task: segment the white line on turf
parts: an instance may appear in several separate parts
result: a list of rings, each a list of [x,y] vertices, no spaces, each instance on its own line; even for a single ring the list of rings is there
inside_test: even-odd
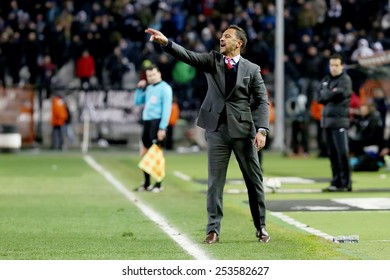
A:
[[[298,221],[282,213],[278,212],[267,212],[270,214],[280,219],[285,222],[298,228],[302,230],[331,241],[333,241],[334,237],[328,234],[314,228],[310,227],[309,226]]]
[[[191,181],[192,179],[191,177],[179,171],[174,171],[174,175],[179,178],[185,181]]]
[[[156,212],[151,208],[145,204],[135,195],[131,192],[108,171],[106,170],[100,165],[89,155],[85,155],[84,159],[88,164],[105,178],[109,182],[121,193],[131,202],[141,210],[148,218],[154,222],[171,238],[180,246],[192,256],[198,260],[206,260],[210,259],[205,252],[201,249],[178,230],[171,226],[165,218],[160,214]]]

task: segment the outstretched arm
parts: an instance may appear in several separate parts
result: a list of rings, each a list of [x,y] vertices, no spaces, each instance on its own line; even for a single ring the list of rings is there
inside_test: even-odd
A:
[[[178,59],[188,64],[197,68],[201,68],[204,72],[210,72],[214,70],[214,58],[212,55],[204,53],[199,53],[192,51],[188,50],[169,39],[159,31],[151,28],[147,28],[144,32],[151,35],[149,41],[158,43],[162,46],[165,51],[173,56]]]
[[[147,28],[145,31],[145,33],[147,33],[151,35],[149,41],[155,42],[163,46],[166,46],[168,43],[168,39],[164,34],[157,30],[151,28]]]

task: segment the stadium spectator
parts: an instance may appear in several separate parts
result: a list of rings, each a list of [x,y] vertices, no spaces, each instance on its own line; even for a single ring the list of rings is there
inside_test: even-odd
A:
[[[76,62],[79,57],[81,57],[82,53],[85,48],[85,44],[84,43],[78,34],[74,34],[71,39],[71,40],[68,52],[69,52],[69,57],[72,61]]]
[[[305,94],[300,94],[295,98],[289,99],[286,106],[288,107],[287,111],[289,117],[291,121],[291,148],[294,155],[303,156],[308,156],[309,154],[308,130],[309,120],[309,112],[306,107],[307,107],[307,98]]]
[[[385,130],[387,123],[387,119],[388,109],[389,107],[385,92],[382,88],[375,88],[373,91],[373,100],[372,100],[375,105],[376,110],[379,114],[381,119],[382,125],[382,131],[380,137],[383,138],[385,137]]]
[[[159,61],[158,59],[157,65],[160,70],[160,71],[162,74],[162,76],[167,83],[172,84],[172,80],[173,64],[171,61],[173,59],[166,54],[164,53],[159,56]]]
[[[373,43],[372,48],[375,54],[379,54],[384,52],[384,49],[382,43],[378,41],[377,41]]]
[[[371,146],[376,146],[378,150],[382,146],[383,136],[383,124],[379,113],[376,109],[374,104],[362,104],[360,107],[360,113],[358,118],[352,123],[350,128],[351,132],[353,132],[349,138],[349,143],[350,153],[355,156],[359,156],[364,153],[364,148]]]
[[[301,35],[306,34],[313,38],[313,30],[317,23],[317,16],[313,8],[313,5],[311,1],[305,1],[302,6],[302,7],[299,11],[297,16],[297,20],[298,36],[303,36]]]
[[[353,52],[351,58],[352,61],[358,61],[359,57],[360,58],[366,57],[374,55],[374,51],[370,48],[367,39],[366,39],[363,38],[358,41],[358,46]]]
[[[64,128],[66,121],[68,117],[67,112],[66,105],[61,93],[58,92],[53,96],[52,101],[51,122],[52,126],[52,149],[57,150],[62,150],[64,147],[64,139],[65,133]]]
[[[175,93],[178,97],[178,101],[181,108],[191,108],[193,97],[193,82],[196,75],[196,69],[190,65],[187,64],[181,61],[177,61],[174,65],[172,72],[173,86]]]
[[[35,85],[37,80],[39,70],[38,59],[41,53],[41,49],[35,32],[29,32],[28,37],[28,39],[24,46],[24,50],[26,65],[28,68],[30,75],[29,82],[31,85]]]
[[[53,64],[51,58],[48,54],[43,57],[42,61],[39,66],[39,71],[40,75],[39,76],[39,80],[40,90],[45,90],[45,94],[42,94],[42,96],[46,96],[44,97],[49,98],[51,97],[52,85],[52,80],[56,72],[56,67],[54,63]]]
[[[87,49],[85,49],[82,53],[81,57],[78,58],[76,62],[76,75],[80,80],[81,88],[85,89],[89,89],[91,86],[91,79],[95,74],[95,61],[93,57],[92,57]]]
[[[330,26],[340,26],[341,24],[341,20],[343,12],[343,8],[340,0],[330,0],[329,2],[329,6],[327,16],[327,24]]]
[[[4,54],[7,58],[7,64],[8,72],[12,80],[12,84],[18,86],[20,79],[19,72],[21,68],[22,64],[22,55],[20,55],[22,52],[22,44],[20,36],[20,33],[16,32],[9,31],[2,34],[2,49]]]
[[[115,90],[122,89],[122,80],[125,73],[128,69],[128,59],[123,56],[121,52],[121,50],[119,46],[118,46],[114,48],[113,52],[107,59],[105,63],[105,68],[108,73],[109,87]]]
[[[307,49],[305,54],[303,58],[301,78],[300,77],[301,94],[305,95],[307,99],[306,104],[307,111],[319,86],[320,81],[325,74],[326,64],[325,60],[320,52],[319,54],[317,47],[310,45]]]
[[[354,92],[352,92],[350,103],[349,114],[351,123],[353,123],[358,118],[360,114],[360,110],[361,102],[359,96]]]
[[[328,9],[327,5],[326,0],[312,0],[312,7],[314,12],[316,16],[316,25],[314,28],[314,33],[317,34],[323,34],[324,23],[325,23],[326,18],[326,14]]]

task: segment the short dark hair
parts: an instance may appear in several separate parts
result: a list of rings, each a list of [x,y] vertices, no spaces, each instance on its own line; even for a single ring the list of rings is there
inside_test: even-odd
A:
[[[157,65],[153,64],[150,65],[145,68],[145,71],[150,71],[156,69],[158,71],[160,71]]]
[[[225,30],[230,29],[234,29],[236,31],[236,35],[241,41],[242,39],[243,44],[242,45],[241,50],[245,48],[246,45],[248,40],[247,37],[246,32],[240,27],[236,25],[231,25]]]
[[[335,53],[329,58],[332,59],[339,59],[342,65],[343,63],[344,65],[344,60],[342,56],[343,55],[338,54],[340,53]]]

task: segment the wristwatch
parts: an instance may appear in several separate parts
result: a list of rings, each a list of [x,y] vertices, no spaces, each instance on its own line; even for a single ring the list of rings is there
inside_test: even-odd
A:
[[[267,136],[268,135],[268,131],[267,130],[263,128],[259,128],[258,131],[259,132],[264,136]]]

